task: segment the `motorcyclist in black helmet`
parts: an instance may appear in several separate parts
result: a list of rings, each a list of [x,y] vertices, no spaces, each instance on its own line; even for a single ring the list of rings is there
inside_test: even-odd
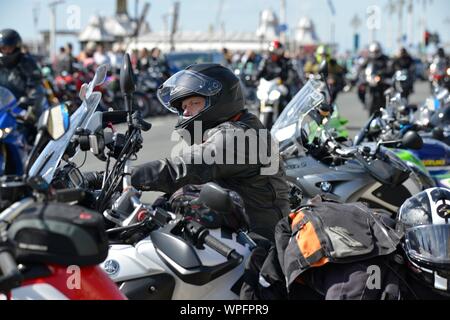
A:
[[[283,44],[277,40],[275,40],[270,43],[268,51],[268,55],[264,57],[260,64],[258,73],[257,78],[265,77],[268,80],[279,77],[284,83],[289,80],[290,61],[285,57],[285,53]]]
[[[401,47],[397,55],[394,59],[393,61],[393,65],[394,71],[405,69],[413,71],[414,64],[414,60],[408,52],[406,48],[402,47]]]
[[[447,67],[450,63],[449,58],[446,54],[443,48],[441,46],[437,51],[434,57],[436,58],[440,58],[445,60],[447,64]]]
[[[365,96],[368,84],[366,82],[365,73],[367,69],[370,65],[372,69],[380,78],[378,84],[375,91],[383,93],[389,86],[382,81],[385,79],[391,78],[393,74],[392,64],[388,56],[386,56],[383,52],[381,44],[377,42],[373,42],[369,45],[368,52],[368,57],[362,64],[359,69],[360,84],[358,86],[358,96],[361,102],[364,104],[366,103],[366,98]],[[378,103],[381,104],[376,106],[377,108],[385,106],[385,100],[383,96]],[[372,113],[372,110],[369,111]]]
[[[25,120],[29,123],[34,124],[46,107],[45,91],[42,85],[42,76],[39,68],[32,57],[21,52],[22,40],[17,31],[10,29],[5,29],[0,31],[0,86],[6,87],[15,95],[17,99],[23,98],[23,102],[21,105],[25,110],[32,107],[25,115]]]
[[[286,96],[284,96],[281,102],[281,107],[278,113],[281,113],[284,108],[303,84],[298,73],[295,69],[291,60],[286,55],[284,46],[279,40],[275,40],[270,43],[267,55],[264,56],[259,64],[256,76],[257,81],[263,78],[269,81],[279,77],[283,85],[285,85],[288,91]]]
[[[228,68],[217,64],[196,64],[178,72],[161,85],[157,94],[160,101],[165,107],[179,115],[179,121],[175,128],[189,145],[179,156],[150,162],[134,168],[131,178],[133,186],[144,191],[161,191],[167,193],[172,193],[186,184],[202,184],[213,181],[223,187],[238,192],[244,200],[245,208],[250,219],[250,231],[273,240],[273,231],[277,222],[289,213],[288,186],[285,180],[285,174],[279,162],[272,173],[263,173],[263,169],[268,169],[268,164],[257,157],[265,146],[269,151],[273,141],[269,133],[261,131],[264,127],[255,115],[248,112],[244,107],[244,100],[239,80]],[[233,142],[236,134],[247,134],[249,143]],[[202,155],[218,156],[214,161],[207,161]],[[279,160],[279,153],[272,152],[270,159]],[[257,146],[258,150],[251,148]]]

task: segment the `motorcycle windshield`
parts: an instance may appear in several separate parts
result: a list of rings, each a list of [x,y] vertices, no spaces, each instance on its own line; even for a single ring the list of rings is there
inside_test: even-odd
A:
[[[36,160],[29,171],[29,177],[37,176],[41,176],[46,182],[50,184],[61,159],[69,143],[77,128],[85,126],[96,109],[100,101],[102,96],[100,92],[93,92],[71,116],[70,119],[70,125],[68,131],[59,139],[50,141]]]
[[[321,125],[320,121],[317,116],[316,107],[322,103],[324,99],[324,97],[320,90],[321,86],[320,82],[311,79],[308,81],[289,103],[282,112],[273,126],[271,132],[275,139],[281,143],[298,143],[302,146],[302,132],[304,138],[310,142],[317,136]]]
[[[17,101],[15,97],[12,93],[11,91],[4,87],[1,87],[0,85],[0,111],[11,107],[15,105]]]

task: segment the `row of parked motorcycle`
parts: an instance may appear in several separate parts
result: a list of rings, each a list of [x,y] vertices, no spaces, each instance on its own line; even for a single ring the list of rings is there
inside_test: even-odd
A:
[[[33,102],[27,101],[22,98],[14,97],[6,88],[0,88],[0,97],[3,107],[0,111],[0,142],[2,150],[0,156],[0,175],[7,174],[24,174],[23,160],[30,151],[30,141],[35,133],[32,125],[27,126],[24,117],[25,112],[19,105],[33,105]],[[45,109],[50,105],[65,103],[71,115],[82,103],[79,94],[82,85],[88,82],[95,74],[94,65],[86,66],[74,62],[72,74],[64,71],[60,74],[54,74],[49,66],[42,68],[43,78],[43,86],[46,91],[46,98],[41,109]],[[156,90],[165,79],[160,69],[156,66],[150,68],[144,72],[135,72],[136,90],[133,95],[133,107],[139,110],[143,118],[153,116],[164,115],[171,113],[160,104],[156,96]],[[105,111],[109,110],[120,111],[126,110],[120,89],[119,78],[119,70],[108,69],[106,79],[101,85],[96,86],[94,90],[102,93],[98,109]]]
[[[386,106],[385,91],[389,88],[393,88],[401,97],[407,101],[413,92],[414,84],[417,75],[409,68],[398,69],[390,75],[386,75],[384,70],[376,63],[370,62],[361,70],[360,64],[355,63],[352,69],[348,71],[340,86],[335,75],[327,75],[327,83],[331,97],[331,102],[335,102],[337,95],[342,91],[347,92],[357,85],[358,95],[369,115]],[[255,79],[254,71],[250,68],[245,69],[239,66],[233,71],[241,80],[246,97],[247,107],[254,112],[260,114],[261,122],[270,129],[277,118],[290,100],[289,92],[297,92],[301,86],[294,86],[290,88],[278,77],[270,79]],[[446,58],[438,56],[433,59],[429,67],[428,74],[431,92],[435,94],[443,88],[449,88],[450,72]],[[321,75],[315,75],[316,79],[321,80]],[[291,71],[295,72],[296,67],[294,65]]]
[[[60,74],[54,74],[51,67],[47,66],[43,67],[44,85],[47,90],[47,96],[49,100],[53,102],[64,101],[72,101],[76,107],[81,103],[78,94],[82,84],[89,81],[94,75],[96,66],[94,64],[86,66],[80,63],[73,63],[73,72],[62,71]],[[137,90],[133,96],[133,103],[140,111],[143,117],[162,115],[168,114],[168,110],[159,103],[156,97],[156,91],[159,86],[165,79],[163,72],[157,65],[149,67],[145,72],[135,72]],[[102,92],[102,99],[99,106],[104,110],[124,110],[123,100],[121,95],[119,81],[119,70],[112,69],[108,71],[107,77],[104,83],[95,89]]]
[[[130,183],[131,162],[138,156],[143,143],[142,132],[152,129],[136,105],[134,72],[127,54],[118,81],[124,110],[107,111],[101,108],[103,92],[95,90],[107,81],[107,66],[99,66],[90,82],[81,84],[78,94],[80,105],[71,113],[66,103],[58,104],[45,111],[39,121],[37,138],[24,166],[23,174],[1,176],[0,251],[0,292],[8,299],[234,299],[239,297],[239,282],[244,270],[244,262],[256,245],[245,229],[237,225],[227,233],[222,229],[209,229],[184,213],[194,206],[203,205],[224,217],[242,214],[242,209],[236,206],[233,194],[210,182],[203,187],[198,198],[177,203],[155,203],[151,205],[142,202],[141,195]],[[439,90],[421,106],[410,106],[395,88],[386,93],[387,106],[374,114],[353,141],[348,136],[335,105],[330,103],[326,82],[311,78],[287,105],[272,127],[271,133],[280,143],[280,151],[291,189],[290,199],[293,211],[317,194],[343,202],[362,201],[373,207],[385,209],[394,215],[405,200],[425,189],[436,185],[450,188],[448,130],[450,95],[446,89]],[[104,175],[83,174],[73,160],[81,152],[90,152],[105,164]],[[14,113],[18,101],[5,89],[1,89],[0,97],[5,116]],[[128,125],[125,134],[112,129],[111,125],[124,122]]]

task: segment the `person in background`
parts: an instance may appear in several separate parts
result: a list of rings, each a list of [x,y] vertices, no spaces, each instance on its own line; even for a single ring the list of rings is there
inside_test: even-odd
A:
[[[149,52],[147,48],[144,48],[140,51],[139,56],[139,57],[137,61],[137,70],[140,71],[147,71],[150,66],[150,60],[151,58]]]
[[[119,43],[114,43],[112,47],[112,51],[108,52],[108,56],[111,63],[112,72],[116,74],[119,74],[123,61],[123,57],[125,53],[125,51],[123,45]]]
[[[67,64],[68,71],[71,75],[72,74],[75,72],[74,67],[74,65],[77,61],[73,54],[73,47],[71,43],[67,43],[65,46],[65,49],[68,61],[68,66]]]
[[[161,50],[157,47],[155,47],[151,49],[150,54],[149,64],[149,68],[152,68],[161,73],[162,76],[164,80],[168,79],[170,76],[169,67],[165,58],[161,55]]]
[[[95,64],[98,66],[104,64],[110,64],[110,60],[108,56],[105,52],[103,44],[99,44],[98,46],[97,44],[96,52],[95,52],[93,57],[94,57]]]
[[[34,126],[41,114],[48,105],[46,98],[45,90],[42,84],[42,75],[40,69],[34,59],[29,55],[25,54],[21,51],[22,45],[22,39],[18,32],[12,29],[4,29],[0,31],[0,85],[11,91],[17,99],[23,98],[26,100],[20,105],[24,110],[21,115],[28,124]],[[31,143],[34,141],[35,130],[31,131],[27,130],[26,135]]]
[[[95,61],[93,57],[95,52],[96,47],[96,43],[94,42],[88,42],[84,48],[80,53],[77,59],[84,67],[91,65],[95,63]]]

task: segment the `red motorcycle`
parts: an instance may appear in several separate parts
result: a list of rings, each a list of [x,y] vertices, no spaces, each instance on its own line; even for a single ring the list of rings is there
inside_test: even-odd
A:
[[[108,252],[108,242],[103,224],[103,217],[95,212],[90,212],[83,207],[54,203],[42,204],[36,203],[34,199],[27,198],[15,203],[1,213],[2,221],[12,222],[7,231],[8,241],[0,244],[0,291],[7,299],[16,300],[119,300],[125,299],[116,285],[98,265],[104,260]],[[4,231],[4,223],[0,228]]]

